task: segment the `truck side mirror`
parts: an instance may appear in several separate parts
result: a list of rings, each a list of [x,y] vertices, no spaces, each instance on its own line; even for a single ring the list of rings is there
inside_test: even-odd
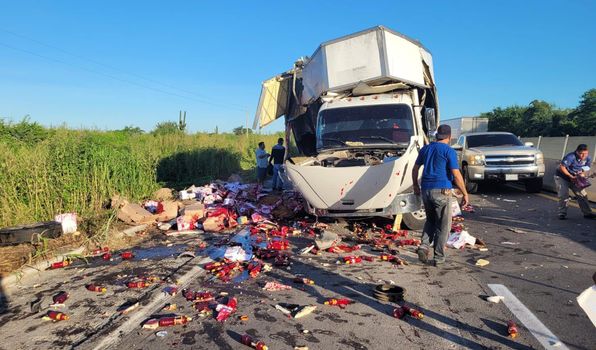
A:
[[[524,146],[529,147],[534,147],[534,146],[533,142],[526,142],[525,141]]]
[[[451,147],[456,151],[461,151],[463,148],[463,146],[458,144],[456,144]]]
[[[437,127],[436,123],[435,110],[434,108],[425,108],[424,119],[424,121],[429,137],[436,131]]]

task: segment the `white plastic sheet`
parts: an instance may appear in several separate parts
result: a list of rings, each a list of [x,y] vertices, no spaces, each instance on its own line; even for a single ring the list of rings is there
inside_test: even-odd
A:
[[[474,245],[476,241],[476,238],[472,236],[466,231],[464,230],[465,231],[451,233],[446,243],[448,247],[453,247],[451,248],[459,249],[467,244]]]

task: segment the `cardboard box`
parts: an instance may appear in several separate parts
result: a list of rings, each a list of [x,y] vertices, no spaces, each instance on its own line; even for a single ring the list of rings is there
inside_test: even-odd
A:
[[[205,215],[205,207],[203,204],[199,203],[193,203],[193,204],[185,206],[181,211],[181,215],[190,216],[196,216],[199,218],[203,218]]]
[[[163,208],[163,212],[157,215],[157,221],[163,222],[168,221],[175,219],[178,215],[178,203],[171,201],[164,201],[163,203],[162,201]]]
[[[117,215],[118,219],[130,224],[140,224],[151,223],[155,221],[157,217],[146,210],[138,204],[129,203],[121,207]]]

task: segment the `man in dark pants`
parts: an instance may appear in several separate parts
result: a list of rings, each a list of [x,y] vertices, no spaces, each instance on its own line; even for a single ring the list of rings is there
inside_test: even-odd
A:
[[[281,171],[285,155],[285,147],[283,146],[284,140],[283,138],[279,138],[277,144],[273,146],[269,160],[269,165],[272,165],[273,167],[272,190],[283,190],[283,183],[280,176],[280,171]]]
[[[557,188],[559,201],[558,206],[558,217],[562,220],[566,219],[567,215],[567,210],[569,199],[569,190],[572,190],[576,197],[581,210],[585,218],[590,219],[596,219],[596,214],[593,213],[588,200],[588,195],[585,189],[577,187],[575,182],[576,178],[581,176],[588,177],[591,164],[591,159],[589,155],[587,144],[579,144],[575,151],[568,154],[562,159],[560,164],[556,171],[555,177],[555,181]]]
[[[434,249],[434,257],[430,263],[435,266],[443,264],[445,260],[445,244],[451,229],[452,214],[451,216],[452,180],[463,195],[462,206],[467,205],[469,200],[463,179],[459,169],[456,152],[448,145],[451,138],[451,128],[447,125],[439,125],[436,136],[437,141],[425,146],[421,149],[412,172],[412,176],[414,192],[418,195],[422,194],[422,198],[427,218],[423,230],[422,243],[417,251],[420,262],[428,263],[431,243]],[[418,183],[419,167],[424,165],[421,187]]]

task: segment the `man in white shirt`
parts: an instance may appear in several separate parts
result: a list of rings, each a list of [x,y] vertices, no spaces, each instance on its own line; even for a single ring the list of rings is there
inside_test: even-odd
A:
[[[265,142],[259,142],[258,147],[255,152],[256,156],[257,183],[261,187],[267,175],[268,159],[270,155],[265,150]]]

